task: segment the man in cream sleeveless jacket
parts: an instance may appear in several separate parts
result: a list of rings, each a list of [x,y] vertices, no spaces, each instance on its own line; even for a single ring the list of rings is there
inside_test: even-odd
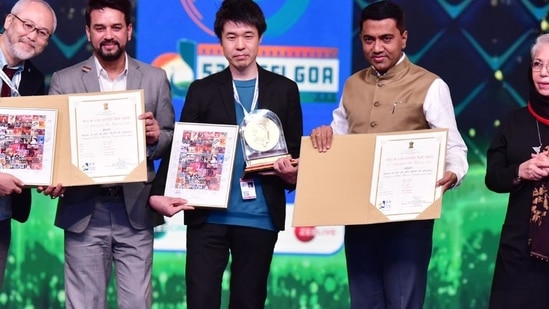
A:
[[[331,147],[332,134],[380,133],[435,128],[449,128],[445,174],[436,184],[444,191],[460,184],[468,169],[466,146],[458,131],[449,90],[445,82],[434,74],[410,62],[403,52],[407,39],[404,12],[397,4],[387,1],[379,1],[368,6],[362,11],[360,25],[360,37],[364,54],[371,66],[354,74],[346,81],[340,105],[333,113],[333,120],[330,126],[322,126],[314,129],[311,134],[312,145],[322,153]],[[433,220],[419,220],[366,225],[347,226],[345,232],[345,248],[352,308],[422,308],[427,284],[427,271],[432,249]]]

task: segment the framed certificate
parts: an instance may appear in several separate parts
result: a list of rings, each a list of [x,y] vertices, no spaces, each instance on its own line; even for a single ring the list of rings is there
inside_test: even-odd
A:
[[[442,178],[444,173],[447,136],[446,131],[431,131],[414,133],[387,135],[378,135],[376,138],[370,198],[370,203],[376,206],[379,211],[393,220],[409,220],[416,217],[442,196],[442,188],[436,186],[437,180]]]
[[[33,186],[60,184],[67,187],[74,186],[116,183],[142,182],[147,181],[147,165],[144,121],[137,119],[144,111],[144,89],[134,90],[61,95],[1,97],[0,122],[5,121],[4,130],[0,129],[0,138],[4,139],[1,152],[10,163],[4,163],[3,167],[24,181],[26,185]],[[31,145],[38,144],[38,155],[33,146],[17,146],[25,143]],[[29,122],[31,134],[37,138],[28,140]],[[17,148],[22,151],[15,158],[12,153]],[[26,163],[22,161],[23,154],[30,154]],[[25,148],[33,151],[24,152]]]
[[[138,116],[144,113],[143,101],[141,92],[126,92],[112,93],[107,92],[98,94],[68,96],[71,149],[71,162],[83,173],[96,183],[115,183],[124,182],[127,177],[146,160],[146,147],[144,122],[139,120]],[[146,168],[145,178],[140,181],[146,181]]]
[[[368,224],[401,221],[435,219],[440,217],[443,193],[441,188],[436,186],[436,182],[444,176],[448,129],[432,129],[382,133],[333,135],[332,146],[329,151],[322,153],[312,147],[310,137],[302,137],[299,167],[292,226],[322,226]]]
[[[227,208],[236,148],[239,128],[237,125],[220,125],[176,122],[175,126],[165,190],[165,196],[181,197],[188,201],[188,205],[198,207]]]
[[[23,181],[25,185],[34,186],[51,184],[52,180],[56,130],[57,116],[57,110],[53,109],[17,108],[0,107],[0,171],[6,173],[11,174]]]

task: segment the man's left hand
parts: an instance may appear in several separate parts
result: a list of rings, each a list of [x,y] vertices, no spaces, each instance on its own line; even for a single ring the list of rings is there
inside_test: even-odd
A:
[[[181,211],[188,210],[194,210],[194,207],[187,205],[187,200],[180,198],[169,197],[167,196],[154,195],[149,197],[149,204],[151,207],[153,209],[163,216],[171,217]]]
[[[298,164],[295,163],[296,162],[298,163],[298,159],[292,159],[288,157],[284,157],[286,158],[281,158],[274,162],[274,174],[281,178],[288,183],[293,185],[297,183]]]
[[[444,192],[449,189],[453,187],[454,187],[457,182],[457,178],[456,174],[450,171],[446,171],[441,179],[437,181],[437,186],[441,186],[443,191]]]

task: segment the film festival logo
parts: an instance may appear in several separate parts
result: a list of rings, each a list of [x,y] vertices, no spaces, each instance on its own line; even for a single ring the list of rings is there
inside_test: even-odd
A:
[[[257,62],[265,69],[285,76],[295,81],[299,86],[302,102],[336,102],[339,89],[339,61],[337,48],[306,46],[284,46],[260,45]],[[191,82],[218,72],[226,68],[227,62],[223,54],[222,48],[219,43],[205,43],[181,37],[177,42],[177,52],[168,52],[158,55],[153,61],[152,65],[162,68],[166,71],[171,84],[173,97],[184,98]],[[309,0],[297,1],[288,0],[281,3],[262,1],[261,5],[265,13],[269,27],[264,36],[278,37],[285,34],[302,16],[309,4]],[[217,41],[213,29],[209,25],[213,25],[215,14],[201,13],[211,10],[212,2],[203,2],[188,0],[180,0],[188,16],[197,27]]]

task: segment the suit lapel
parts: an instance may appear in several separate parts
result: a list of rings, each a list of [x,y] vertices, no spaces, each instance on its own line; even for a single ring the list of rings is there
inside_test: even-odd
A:
[[[100,92],[101,89],[97,75],[98,74],[96,65],[92,55],[83,65],[81,69],[82,73],[82,78],[83,84],[85,88],[85,92]]]
[[[21,81],[19,85],[18,90],[21,95],[44,95],[44,82],[42,78],[42,74],[40,74],[34,66],[27,60],[24,65],[24,69],[21,73]]]
[[[139,63],[135,60],[129,56],[127,57],[128,65],[127,84],[126,89],[129,90],[136,90],[142,88],[141,86],[141,82],[143,75],[140,69],[139,68]]]
[[[101,90],[98,78],[97,77],[97,70],[95,62],[92,55],[83,65],[82,70],[83,73],[82,78],[86,92],[100,92]],[[132,58],[128,56],[128,70],[127,83],[126,90],[133,90],[140,89],[141,82],[143,74],[139,69],[139,63]]]
[[[269,103],[264,99],[262,98],[267,98],[270,96],[269,93],[269,85],[272,81],[270,75],[266,74],[266,70],[259,66],[258,65],[259,87],[258,91],[259,89],[258,103],[257,108],[260,109],[270,109]]]
[[[220,74],[219,79],[220,87],[218,88],[220,93],[219,94],[223,104],[222,104],[229,123],[233,123],[236,124],[236,115],[234,97],[233,89],[232,84],[232,76],[229,69],[227,68]]]

